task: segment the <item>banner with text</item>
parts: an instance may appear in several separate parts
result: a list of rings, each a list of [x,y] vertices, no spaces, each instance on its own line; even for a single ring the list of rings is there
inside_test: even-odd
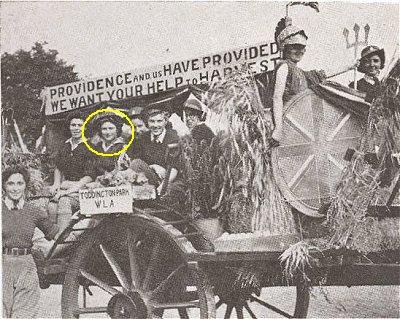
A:
[[[47,88],[45,90],[45,115],[50,115],[88,106],[103,101],[120,100],[152,94],[181,87],[185,85],[194,85],[202,83],[209,83],[216,79],[224,77],[233,70],[239,68],[243,63],[247,63],[254,73],[259,73],[272,70],[279,59],[279,54],[275,41],[244,47],[224,52],[187,60],[134,70],[102,77],[74,82]]]

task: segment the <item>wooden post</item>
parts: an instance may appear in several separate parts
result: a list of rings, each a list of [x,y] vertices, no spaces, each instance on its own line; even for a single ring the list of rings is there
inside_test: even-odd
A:
[[[14,127],[18,140],[20,147],[23,153],[25,154],[29,153],[29,152],[26,146],[23,141],[21,134],[19,130],[19,128],[15,120],[16,119],[13,119],[13,123]]]

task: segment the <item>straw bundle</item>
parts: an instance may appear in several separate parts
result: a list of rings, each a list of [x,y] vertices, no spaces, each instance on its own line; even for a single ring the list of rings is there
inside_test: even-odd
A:
[[[398,87],[399,74],[395,73],[400,69],[400,61],[390,76],[396,76],[385,80],[382,89],[382,94],[376,99],[371,107],[366,130],[361,143],[358,155],[353,158],[350,164],[346,169],[338,186],[336,194],[328,211],[327,223],[332,229],[331,244],[351,248],[365,253],[400,248],[400,240],[399,219],[395,218],[379,220],[373,217],[367,217],[367,210],[370,205],[385,205],[394,187],[399,172],[399,168],[392,154],[400,152],[400,102],[398,93],[393,94],[391,87],[394,81]],[[373,165],[366,162],[364,154],[368,152],[376,152],[377,164]],[[394,203],[398,202],[398,194]]]
[[[298,243],[289,248],[279,257],[284,266],[284,273],[286,278],[290,279],[299,274],[307,281],[307,269],[312,266],[310,251],[317,249],[322,251],[334,247],[343,247],[356,250],[364,254],[400,249],[400,218],[386,218],[379,220],[375,217],[368,216],[368,208],[372,205],[386,205],[400,173],[398,163],[393,159],[392,154],[400,152],[400,97],[399,93],[400,71],[400,60],[396,65],[382,85],[381,95],[376,99],[371,107],[367,125],[359,149],[343,173],[328,211],[325,223],[331,230],[326,243],[323,237],[311,243],[306,240]],[[376,151],[377,163],[370,163],[364,155]],[[392,205],[400,205],[400,195],[398,194]]]
[[[295,227],[291,211],[278,189],[272,176],[270,158],[270,138],[273,127],[271,113],[262,106],[254,77],[248,67],[243,66],[243,68],[232,73],[222,80],[213,83],[204,98],[204,102],[212,110],[228,121],[228,127],[219,137],[219,147],[220,151],[216,171],[219,175],[222,182],[220,197],[220,201],[225,204],[226,220],[230,231],[235,233],[253,231],[261,231],[267,235],[295,233]]]

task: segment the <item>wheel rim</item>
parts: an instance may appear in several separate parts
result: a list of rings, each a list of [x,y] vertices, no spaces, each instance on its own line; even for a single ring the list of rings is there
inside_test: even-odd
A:
[[[269,318],[305,318],[307,315],[310,295],[307,287],[301,286],[287,288],[296,293],[292,297],[294,301],[294,305],[288,305],[287,302],[279,304],[275,301],[264,300],[253,293],[243,294],[237,293],[231,299],[226,295],[222,296],[218,295],[216,304],[217,316],[226,319],[233,317],[240,319],[245,318],[259,319],[268,317]],[[264,293],[263,296],[266,295],[268,300],[268,295],[273,293],[273,288],[263,288]]]
[[[187,310],[193,308],[199,309],[202,318],[212,317],[214,306],[209,302],[212,292],[206,282],[206,278],[196,263],[189,263],[184,260],[184,253],[177,246],[173,237],[155,222],[150,220],[137,217],[126,218],[122,217],[118,221],[112,220],[112,226],[104,227],[95,230],[91,238],[87,237],[79,247],[71,261],[64,281],[62,301],[62,313],[64,318],[82,317],[86,314],[102,313],[113,318],[161,318],[164,311],[171,309],[177,309],[181,318],[188,318]],[[103,290],[109,298],[104,297],[101,303],[94,302],[95,297],[91,297],[90,303],[85,296],[82,301],[78,296],[81,286],[88,286]],[[188,285],[195,286],[195,291],[187,292]],[[103,269],[99,269],[99,258]]]

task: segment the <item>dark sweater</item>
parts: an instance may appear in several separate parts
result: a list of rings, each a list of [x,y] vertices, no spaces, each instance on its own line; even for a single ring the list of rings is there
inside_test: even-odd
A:
[[[207,144],[210,144],[212,140],[215,136],[211,129],[206,125],[206,124],[202,123],[193,128],[191,132],[191,134],[196,143],[200,144],[203,139]]]
[[[34,233],[35,227],[37,227],[45,234],[45,238],[49,240],[54,238],[58,231],[58,227],[54,224],[53,225],[44,210],[29,203],[25,203],[23,209],[9,210],[3,201],[2,206],[2,246],[10,248],[16,247],[21,248],[31,248],[33,244],[32,240]]]
[[[136,139],[130,148],[128,149],[127,154],[131,159],[141,159],[149,165],[156,164],[161,166],[165,168],[168,166],[174,167],[179,171],[180,166],[176,159],[175,152],[168,150],[168,145],[171,146],[176,144],[180,141],[177,132],[172,129],[167,129],[164,139],[162,143],[158,143],[151,140],[151,135],[149,131],[144,133]]]
[[[365,101],[369,103],[370,103],[377,97],[379,93],[381,88],[381,84],[378,78],[374,78],[374,84],[372,84],[368,82],[363,78],[357,81],[357,89],[358,91],[366,93]],[[349,87],[354,88],[354,82],[349,83]]]
[[[71,150],[71,144],[67,142],[62,145],[60,150],[56,158],[56,166],[64,176],[65,179],[71,181],[78,181],[85,176],[89,175],[90,169],[90,165],[92,158],[93,154],[86,146],[82,141],[74,150]]]
[[[90,171],[90,175],[94,180],[98,176],[103,175],[107,172],[111,172],[115,169],[119,156],[111,156],[107,157],[93,154],[93,159],[91,163]],[[117,143],[113,145],[105,152],[102,148],[102,142],[93,145],[93,149],[94,149],[102,153],[110,154],[118,152],[124,148],[125,144],[121,142],[122,143]]]

